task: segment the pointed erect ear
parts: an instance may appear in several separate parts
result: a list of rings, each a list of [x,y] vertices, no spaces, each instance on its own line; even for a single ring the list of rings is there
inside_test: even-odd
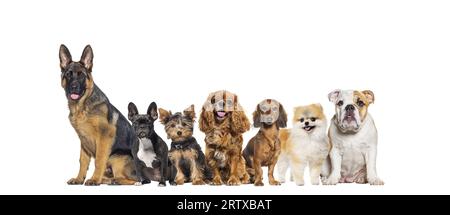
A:
[[[183,111],[183,114],[191,118],[191,119],[195,119],[196,115],[195,117],[195,109],[193,104],[191,105]]]
[[[158,109],[159,113],[159,118],[161,123],[164,124],[166,123],[166,121],[171,114],[172,113],[164,109],[160,108]]]
[[[147,114],[151,116],[150,117],[154,120],[157,120],[158,118],[157,106],[155,102],[152,102],[149,106],[147,110]]]
[[[341,93],[341,91],[342,90],[339,89],[335,90],[329,93],[328,96],[329,101],[335,103],[337,102],[337,100],[339,97]]]
[[[85,67],[90,73],[93,65],[93,53],[92,49],[90,45],[87,45],[84,49],[80,61]]]
[[[61,44],[59,52],[60,63],[60,67],[63,69],[64,69],[72,62],[72,58],[70,53],[67,47],[63,44]]]
[[[134,116],[138,114],[139,114],[136,106],[133,102],[130,102],[128,106],[128,119],[131,121]]]
[[[366,90],[362,91],[362,92],[365,96],[367,99],[369,103],[370,104],[374,103],[374,98],[375,100],[374,95],[374,93],[370,90]]]
[[[319,103],[315,103],[314,105],[319,108],[320,111],[323,112],[323,108],[321,104]]]

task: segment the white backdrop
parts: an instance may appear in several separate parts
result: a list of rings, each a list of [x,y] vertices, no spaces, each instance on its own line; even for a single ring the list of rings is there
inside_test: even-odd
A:
[[[448,137],[449,81],[446,74],[450,68],[450,1],[383,0],[375,1],[175,1],[55,1],[0,1],[0,24],[1,120],[0,193],[5,194],[420,194],[450,194],[449,152],[450,148]],[[319,102],[324,106],[329,119],[335,110],[326,95],[336,88],[361,90],[370,89],[375,93],[375,104],[369,108],[379,130],[378,173],[387,184],[381,188],[367,185],[341,184],[334,186],[311,186],[308,178],[306,186],[298,187],[291,183],[276,187],[255,187],[251,185],[233,187],[193,186],[189,185],[161,188],[155,183],[141,187],[127,186],[104,186],[97,187],[69,186],[65,183],[78,172],[79,141],[67,118],[69,112],[60,80],[58,52],[61,42],[68,46],[74,59],[78,60],[85,45],[91,44],[94,51],[94,79],[116,107],[126,116],[128,101],[135,101],[140,111],[145,111],[152,100],[160,107],[178,112],[192,104],[196,105],[197,114],[209,92],[224,88],[237,93],[249,117],[258,102],[265,98],[275,98],[286,106],[290,120],[293,106]],[[196,128],[194,135],[204,148],[203,134]],[[246,143],[258,130],[253,129],[244,135]],[[160,136],[166,137],[159,121],[155,126]],[[92,165],[88,177],[92,175]]]

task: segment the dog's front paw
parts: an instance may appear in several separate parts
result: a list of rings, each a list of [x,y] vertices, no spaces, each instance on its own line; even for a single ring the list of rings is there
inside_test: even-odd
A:
[[[274,180],[269,180],[269,184],[272,185],[274,185],[277,186],[282,184],[278,181]]]
[[[298,186],[304,186],[304,181],[295,181],[295,184]]]
[[[142,186],[144,184],[141,182],[135,182],[134,185],[137,186]]]
[[[72,178],[66,182],[68,183],[66,184],[71,185],[82,185],[84,181],[84,179]]]
[[[241,180],[241,183],[244,184],[249,184],[250,182],[250,176],[247,174],[245,174]]]
[[[101,182],[97,180],[92,179],[88,179],[84,184],[86,186],[97,186],[101,184]]]
[[[240,180],[236,177],[235,176],[231,176],[227,182],[227,185],[230,186],[236,186],[241,184]]]
[[[384,182],[380,179],[377,177],[373,177],[375,178],[368,178],[368,181],[370,185],[384,185]]]
[[[223,183],[220,176],[217,176],[213,178],[211,185],[216,185],[216,186],[220,185],[224,184]]]
[[[201,179],[195,179],[192,181],[192,185],[205,185],[205,182]]]
[[[261,181],[257,181],[253,184],[256,186],[264,186],[264,183]]]
[[[320,179],[318,178],[314,179],[311,179],[311,184],[314,185],[320,185]]]
[[[178,184],[174,181],[169,181],[169,184],[172,186],[176,186]]]
[[[165,187],[166,186],[166,182],[159,182],[158,186],[161,187]]]
[[[339,181],[339,177],[329,177],[323,180],[323,185],[336,185]]]

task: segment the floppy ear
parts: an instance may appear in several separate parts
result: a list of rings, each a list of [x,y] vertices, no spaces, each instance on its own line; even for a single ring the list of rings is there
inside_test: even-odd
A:
[[[60,67],[63,69],[64,69],[72,62],[72,58],[70,53],[67,47],[63,44],[61,44],[59,52],[60,63]]]
[[[261,127],[261,117],[260,119],[261,115],[259,109],[259,103],[256,107],[255,111],[253,113],[253,125],[256,129],[257,128]]]
[[[282,104],[280,104],[279,107],[279,116],[277,122],[277,126],[280,128],[285,128],[287,125],[287,120],[288,122],[287,115],[287,114]]]
[[[134,116],[138,114],[139,114],[136,106],[133,102],[130,102],[128,105],[128,119],[131,121]]]
[[[237,103],[235,110],[231,112],[231,120],[232,126],[231,124],[231,129],[234,133],[241,134],[249,130],[250,128],[250,123],[242,107],[238,104]]]
[[[187,108],[183,111],[183,114],[193,119],[195,119],[195,111],[193,103],[192,105]]]
[[[205,133],[210,131],[211,130],[213,125],[214,125],[214,118],[213,109],[209,110],[204,107],[201,112],[200,114],[199,123],[199,129],[203,132]]]
[[[365,96],[367,99],[369,103],[370,104],[374,103],[374,98],[375,100],[374,95],[374,93],[370,90],[366,90],[362,91],[362,92]]]
[[[337,98],[338,100],[340,93],[341,95],[341,90],[339,89],[337,89],[333,91],[328,94],[328,98],[330,102],[335,103],[337,102]]]
[[[80,61],[85,67],[90,73],[93,65],[93,53],[92,49],[90,45],[88,45],[84,48]]]
[[[151,116],[150,117],[154,120],[157,120],[158,118],[157,106],[155,102],[152,102],[149,106],[147,110],[147,114]]]
[[[171,112],[166,110],[162,108],[160,108],[158,109],[159,113],[159,118],[161,123],[164,124],[165,124],[167,119],[168,119],[171,114]]]

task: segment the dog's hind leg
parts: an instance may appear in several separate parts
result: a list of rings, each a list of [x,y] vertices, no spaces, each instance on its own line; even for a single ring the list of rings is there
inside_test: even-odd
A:
[[[95,169],[92,178],[88,179],[85,183],[85,185],[89,186],[100,185],[102,182],[103,176],[106,170],[109,157],[111,149],[111,145],[113,141],[113,138],[105,137],[104,138],[100,138],[96,140],[97,144],[96,144],[95,167]]]
[[[113,184],[122,185],[135,185],[137,181],[133,176],[133,170],[134,164],[131,157],[126,155],[113,155],[109,160],[113,173],[114,177],[113,178]]]

